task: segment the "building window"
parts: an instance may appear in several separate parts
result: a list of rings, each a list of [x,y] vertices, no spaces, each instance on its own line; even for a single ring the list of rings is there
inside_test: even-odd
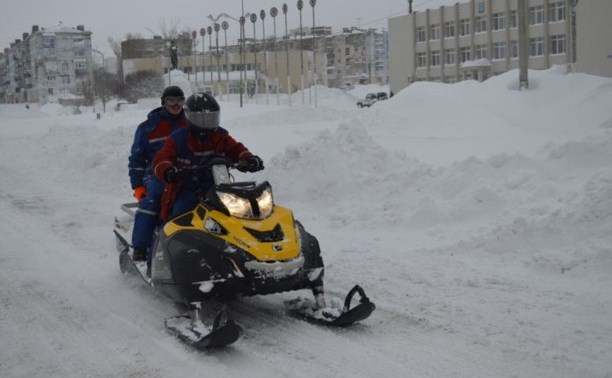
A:
[[[86,61],[84,60],[75,60],[75,69],[85,69],[86,67]]]
[[[66,75],[62,76],[62,84],[70,84],[70,76]]]
[[[426,54],[425,52],[421,52],[417,53],[417,67],[426,67],[427,63],[427,59]]]
[[[479,1],[478,4],[478,13],[480,14],[485,13],[485,2],[483,1]]]
[[[47,76],[47,80],[50,81],[55,81],[56,77],[52,75],[48,75],[50,76]]]
[[[75,57],[84,57],[84,50],[80,49],[76,49],[78,50],[75,50]]]
[[[462,19],[461,21],[460,19],[459,30],[459,35],[461,36],[465,36],[470,34],[470,20],[468,19]]]
[[[52,88],[48,88],[48,93],[49,95],[53,95],[54,93],[54,89]]]
[[[518,45],[518,41],[516,40],[511,40],[510,43],[509,50],[510,58],[518,58],[518,52],[519,50]]]
[[[505,13],[495,13],[493,16],[493,30],[501,30],[505,28]]]
[[[566,53],[566,36],[564,35],[554,35],[550,37],[550,53],[553,55],[562,54]]]
[[[426,30],[424,26],[420,26],[419,28],[418,26],[416,31],[417,37],[417,42],[425,42],[426,38]]]
[[[481,44],[483,45],[476,45],[475,48],[475,59],[487,59],[488,57],[488,48],[486,44]]]
[[[440,51],[432,51],[430,57],[431,66],[438,66],[441,64],[440,57]]]
[[[530,38],[530,56],[540,56],[544,55],[544,38],[542,37],[538,37],[534,38]]]
[[[49,47],[51,48],[44,48],[44,55],[47,56],[55,56],[55,48]]]
[[[430,30],[430,40],[439,40],[440,38],[440,25],[438,24],[434,24],[436,25],[431,25]]]
[[[350,47],[346,47],[345,50],[345,55],[348,55],[346,56],[350,55]]]
[[[454,37],[455,35],[455,26],[454,22],[446,22],[445,25],[444,33],[444,37],[447,38]]]
[[[509,24],[510,28],[517,28],[518,26],[518,11],[516,10],[512,10],[510,13],[509,20]]]
[[[562,1],[558,3],[554,3],[549,5],[549,22],[557,22],[564,21],[566,18],[566,10],[565,5]]]
[[[486,17],[484,16],[480,16],[475,18],[475,28],[474,32],[476,33],[480,33],[488,31],[487,30],[487,26]]]
[[[64,73],[68,72],[69,68],[69,64],[67,63],[63,63],[62,66],[62,72]]]
[[[498,60],[505,59],[506,55],[506,43],[504,42],[498,42],[493,44],[493,58],[494,60]]]
[[[471,51],[469,46],[465,46],[467,47],[461,47],[459,52],[460,58],[459,56],[460,62],[461,63],[472,60],[471,59]]]
[[[446,65],[450,65],[455,64],[455,50],[453,49],[446,49],[444,53],[444,61]]]
[[[544,15],[543,6],[535,6],[529,8],[529,17],[530,25],[535,25],[542,24],[544,20]]]

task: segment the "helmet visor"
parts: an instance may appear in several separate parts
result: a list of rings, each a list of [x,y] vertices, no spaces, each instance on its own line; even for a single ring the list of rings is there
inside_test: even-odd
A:
[[[197,112],[189,111],[185,106],[185,115],[188,121],[192,124],[200,128],[208,130],[214,130],[219,126],[220,122],[220,111],[206,112]]]

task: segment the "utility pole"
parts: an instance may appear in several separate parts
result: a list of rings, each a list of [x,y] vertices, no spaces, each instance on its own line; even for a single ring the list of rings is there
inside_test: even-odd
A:
[[[527,21],[528,17],[526,0],[518,0],[518,16],[519,54],[519,91],[523,88],[527,89],[529,88],[528,75],[529,57],[528,34],[528,25]]]

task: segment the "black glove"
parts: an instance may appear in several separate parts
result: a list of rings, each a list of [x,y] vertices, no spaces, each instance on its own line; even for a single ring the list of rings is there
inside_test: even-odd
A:
[[[181,180],[185,177],[185,171],[182,169],[174,166],[169,168],[164,171],[164,181],[168,183],[175,183]]]
[[[264,169],[264,167],[263,160],[259,157],[255,155],[252,156],[246,159],[240,161],[237,167],[237,169],[241,171],[242,172],[256,172]]]

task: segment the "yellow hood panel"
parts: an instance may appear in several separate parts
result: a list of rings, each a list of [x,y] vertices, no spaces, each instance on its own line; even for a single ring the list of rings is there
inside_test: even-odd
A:
[[[274,205],[274,210],[268,218],[261,220],[250,220],[231,217],[217,210],[209,210],[200,204],[191,213],[192,217],[191,226],[183,226],[171,221],[164,225],[163,232],[168,236],[182,230],[198,230],[222,239],[228,243],[244,250],[260,261],[280,261],[293,259],[299,256],[301,242],[295,228],[293,215],[290,209]],[[261,232],[269,232],[273,230],[279,224],[284,236],[282,240],[273,242],[261,242],[245,229],[247,228]],[[204,228],[205,222],[209,217],[228,231],[227,235],[222,235],[211,233]]]

